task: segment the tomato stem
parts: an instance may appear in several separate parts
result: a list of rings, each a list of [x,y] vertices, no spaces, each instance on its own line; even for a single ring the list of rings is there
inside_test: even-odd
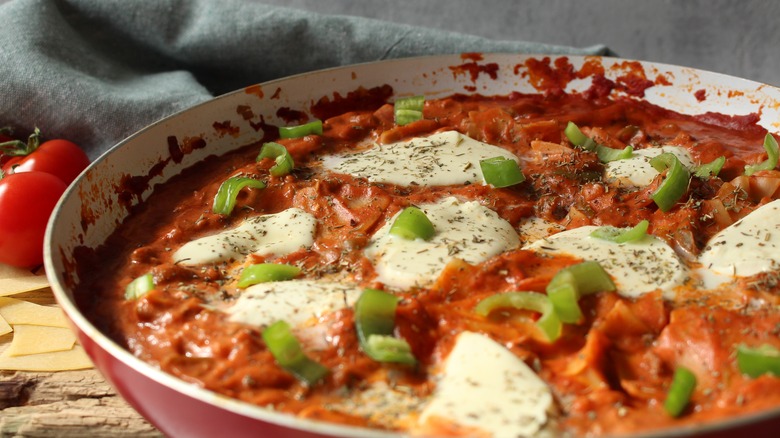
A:
[[[27,156],[36,150],[40,144],[40,130],[36,127],[33,132],[28,138],[26,143],[19,140],[13,140],[1,143],[0,144],[0,153],[9,156]],[[6,130],[10,128],[2,128]]]

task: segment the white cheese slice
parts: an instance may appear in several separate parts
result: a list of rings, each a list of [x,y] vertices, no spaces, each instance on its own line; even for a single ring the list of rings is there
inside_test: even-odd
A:
[[[695,165],[691,156],[685,148],[674,146],[664,146],[657,148],[650,148],[635,150],[631,158],[614,161],[605,164],[605,178],[609,181],[613,181],[620,186],[647,187],[659,173],[650,164],[651,159],[663,153],[671,153],[675,155],[686,168],[693,168]]]
[[[454,346],[447,358],[432,397],[419,418],[421,430],[431,430],[427,423],[450,422],[495,437],[527,437],[537,435],[547,422],[547,417],[553,406],[553,398],[549,386],[537,376],[530,367],[508,350],[485,335],[471,332],[459,333]]]
[[[523,248],[538,252],[554,254],[567,254],[585,260],[598,261],[615,282],[618,294],[628,297],[636,297],[660,289],[666,297],[672,298],[674,288],[683,284],[688,279],[688,270],[671,247],[662,240],[650,235],[640,241],[621,244],[589,236],[598,226],[585,226],[555,234],[527,245]]]
[[[380,282],[392,287],[403,288],[426,285],[436,280],[447,263],[457,258],[472,264],[477,264],[519,245],[519,238],[510,224],[493,211],[474,201],[460,201],[453,197],[447,197],[435,203],[419,205],[433,224],[436,234],[428,241],[420,239],[410,240],[389,234],[389,230],[397,214],[375,233],[365,250],[365,254],[374,264]]]
[[[200,238],[185,244],[174,253],[174,259],[179,263],[189,266],[243,259],[247,254],[254,253],[260,255],[275,255],[279,256],[291,253],[301,248],[308,248],[312,246],[317,222],[314,216],[298,208],[290,208],[279,213],[252,217],[247,219],[237,227],[215,234]]]
[[[518,161],[517,157],[505,149],[475,140],[456,131],[446,131],[426,137],[421,137],[386,145],[378,145],[364,151],[347,155],[333,155],[323,157],[323,166],[332,171],[365,178],[372,182],[381,182],[402,185],[439,186],[472,183],[484,183],[479,161],[485,159],[499,156]]]
[[[696,271],[701,275],[705,288],[714,288],[724,283],[732,281],[737,277],[744,277],[751,276],[764,272],[780,270],[780,200],[776,200],[762,206],[740,220],[727,227],[711,238],[699,257],[702,268]]]
[[[279,320],[283,320],[296,328],[316,321],[327,314],[353,305],[363,290],[359,286],[343,282],[320,280],[291,280],[256,284],[247,288],[240,296],[232,306],[226,309],[230,320],[260,327],[269,325]]]

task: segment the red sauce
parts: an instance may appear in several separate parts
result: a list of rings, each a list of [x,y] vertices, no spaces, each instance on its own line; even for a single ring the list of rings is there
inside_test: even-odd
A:
[[[780,345],[777,283],[742,283],[720,294],[665,301],[655,292],[632,300],[613,293],[598,293],[582,300],[585,322],[565,325],[562,338],[550,345],[533,329],[533,314],[512,314],[483,318],[471,311],[479,300],[497,292],[513,290],[543,291],[552,276],[575,259],[546,257],[515,249],[476,265],[453,263],[431,287],[396,292],[402,299],[396,314],[396,334],[407,340],[422,366],[416,369],[383,365],[368,358],[359,348],[352,309],[346,308],[327,316],[328,346],[309,355],[332,371],[325,381],[309,389],[277,365],[261,339],[261,328],[230,322],[225,314],[201,305],[208,302],[233,300],[238,293],[221,266],[185,267],[172,260],[171,249],[206,233],[222,230],[249,216],[277,212],[294,205],[314,215],[319,223],[315,246],[273,260],[302,266],[307,276],[316,277],[334,269],[346,269],[362,286],[377,287],[374,268],[361,251],[374,231],[399,208],[452,195],[481,202],[515,227],[526,217],[535,216],[570,227],[589,224],[629,226],[648,218],[653,233],[684,254],[698,254],[708,238],[725,226],[706,213],[714,201],[728,202],[727,220],[737,220],[760,205],[754,196],[733,196],[742,166],[760,154],[765,131],[756,125],[756,115],[733,117],[715,114],[686,116],[633,99],[607,97],[614,86],[641,96],[649,82],[630,68],[616,84],[597,74],[590,90],[582,95],[555,93],[498,96],[460,95],[426,102],[426,119],[398,128],[393,121],[390,86],[320,99],[310,112],[324,121],[324,135],[278,141],[286,146],[297,164],[291,176],[269,177],[270,160],[255,161],[260,145],[250,145],[221,157],[212,157],[160,186],[98,250],[78,249],[78,304],[98,327],[137,356],[178,377],[225,395],[305,417],[338,423],[379,427],[371,419],[326,407],[338,400],[338,388],[350,388],[391,371],[396,381],[424,397],[432,391],[428,367],[450,348],[457,333],[468,330],[487,334],[537,369],[556,395],[561,429],[580,434],[619,434],[706,422],[780,406],[780,379],[766,376],[753,380],[738,373],[732,351],[737,343]],[[522,157],[526,183],[500,190],[479,184],[433,187],[374,184],[354,176],[327,173],[318,165],[317,155],[351,151],[366,139],[390,141],[454,128],[478,140],[501,146]],[[684,201],[668,213],[659,212],[650,198],[655,185],[647,189],[614,189],[602,181],[603,166],[593,154],[572,148],[561,131],[572,120],[600,142],[615,148],[673,144],[686,148],[701,163],[724,154],[728,161],[720,178],[693,181]],[[700,383],[684,416],[672,419],[661,407],[676,363],[693,356]],[[223,180],[238,173],[266,180],[266,189],[242,191],[235,214],[227,218],[210,212],[213,196]],[[531,81],[547,89],[562,88],[578,74],[565,60],[550,66],[549,59],[527,66]],[[157,289],[134,301],[124,299],[124,286],[147,271],[154,274]],[[145,178],[127,178],[121,203],[147,189]],[[266,133],[266,140],[275,140],[276,131],[246,107],[238,111]],[[174,138],[168,143],[175,161],[180,145]],[[466,63],[463,71],[491,73]],[[768,304],[754,308],[745,304],[759,299]],[[763,178],[780,178],[776,172],[764,172]],[[721,300],[739,305],[720,306]]]
[[[294,110],[284,107],[278,110],[276,115],[281,118],[287,123],[292,124],[296,122],[300,124],[306,123],[308,120],[308,115],[302,111]]]
[[[311,111],[315,118],[325,120],[345,113],[351,111],[362,111],[374,109],[389,101],[393,93],[392,87],[386,85],[369,89],[361,89],[348,93],[345,97],[336,92],[332,99],[326,96],[322,98],[312,106]]]
[[[259,98],[263,98],[264,94],[262,87],[263,86],[257,85],[253,85],[248,87],[244,90],[246,94],[254,95],[258,97]]]
[[[566,88],[569,82],[578,77],[577,73],[567,59],[563,57],[555,59],[553,67],[550,57],[546,57],[540,60],[535,58],[530,58],[524,62],[529,77],[529,81],[536,89],[543,90],[549,93],[554,92],[559,92]]]
[[[232,125],[232,124],[229,120],[224,122],[216,122],[212,125],[215,131],[221,136],[229,135],[237,138],[240,133],[240,128]]]
[[[647,79],[641,63],[633,61],[626,61],[620,66],[627,71],[625,74],[617,78],[617,83],[619,84],[619,88],[628,95],[639,97],[644,97],[645,90],[653,86],[654,82]]]
[[[465,60],[471,60],[471,62],[467,62],[460,65],[449,67],[455,77],[459,75],[468,75],[473,83],[476,81],[482,73],[487,74],[492,79],[497,79],[498,64],[494,63],[481,64],[477,63],[483,59],[483,56],[478,53],[461,54],[461,58]]]

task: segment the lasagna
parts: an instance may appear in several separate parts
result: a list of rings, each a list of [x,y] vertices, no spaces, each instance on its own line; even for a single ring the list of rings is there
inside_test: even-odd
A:
[[[79,273],[78,304],[96,325],[139,358],[185,381],[233,398],[307,419],[419,435],[530,436],[631,434],[717,420],[780,406],[780,177],[776,139],[751,118],[686,116],[634,98],[560,93],[397,98],[369,106],[356,94],[356,104],[315,119],[305,115],[289,126],[270,128],[270,139],[200,163],[157,188],[99,249],[78,254],[90,272]]]

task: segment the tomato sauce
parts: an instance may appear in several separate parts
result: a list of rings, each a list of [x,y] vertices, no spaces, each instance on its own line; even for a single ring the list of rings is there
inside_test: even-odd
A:
[[[434,285],[394,292],[402,298],[396,313],[396,334],[408,341],[421,366],[414,368],[378,363],[361,352],[350,307],[325,316],[327,347],[310,355],[332,371],[324,381],[309,388],[277,365],[261,338],[262,328],[232,322],[212,305],[232,302],[240,293],[225,266],[186,267],[173,260],[171,251],[197,236],[226,229],[253,215],[275,213],[294,206],[313,214],[319,223],[313,248],[274,258],[273,262],[300,265],[308,279],[340,272],[366,287],[382,287],[362,250],[374,232],[403,207],[452,196],[481,202],[515,227],[532,215],[568,228],[589,225],[631,226],[648,218],[651,233],[669,243],[684,260],[693,260],[713,234],[779,194],[758,193],[741,174],[744,165],[762,160],[764,130],[756,124],[757,116],[683,115],[634,99],[605,97],[615,84],[600,83],[603,92],[527,94],[500,96],[458,95],[426,102],[425,119],[402,127],[394,125],[389,86],[318,101],[311,112],[324,122],[324,134],[280,141],[295,159],[295,171],[279,178],[268,175],[273,160],[255,161],[260,145],[254,144],[198,164],[155,190],[98,250],[78,252],[80,271],[77,303],[96,325],[139,358],[185,380],[231,397],[309,418],[358,426],[403,428],[403,424],[381,425],[368,417],[327,408],[347,389],[388,378],[425,398],[435,388],[428,373],[463,330],[485,333],[532,366],[555,393],[557,428],[579,434],[629,433],[711,421],[780,406],[780,378],[767,376],[752,380],[738,372],[732,349],[739,343],[767,343],[780,347],[779,285],[769,276],[749,279],[719,293],[685,295],[665,301],[657,291],[632,300],[613,293],[599,293],[581,299],[585,320],[580,324],[567,324],[556,343],[546,342],[535,328],[533,312],[509,311],[486,318],[472,312],[477,302],[494,293],[517,290],[544,292],[548,282],[561,269],[577,262],[576,258],[543,256],[516,248],[480,264],[450,263]],[[456,130],[478,140],[503,147],[520,157],[526,182],[502,190],[479,184],[433,187],[391,185],[324,171],[317,156],[355,150],[367,139],[385,143],[442,130]],[[571,120],[600,143],[616,148],[669,144],[685,147],[697,162],[708,162],[721,155],[728,158],[719,178],[694,179],[683,202],[668,213],[660,212],[650,198],[659,181],[641,189],[613,189],[602,180],[604,166],[593,154],[571,147],[562,131]],[[700,382],[684,415],[673,419],[662,408],[676,363],[690,363]],[[265,180],[266,189],[242,191],[231,217],[210,211],[215,193],[224,179],[239,174]],[[157,287],[137,300],[124,299],[124,287],[133,279],[150,271]],[[619,85],[641,94],[647,84],[644,78],[628,74]],[[757,177],[780,179],[777,171],[763,171]],[[305,119],[301,114],[285,111],[290,118]],[[261,262],[267,258],[250,255],[251,262]],[[180,143],[172,138],[171,147],[179,151]],[[464,64],[463,71],[478,75]]]

